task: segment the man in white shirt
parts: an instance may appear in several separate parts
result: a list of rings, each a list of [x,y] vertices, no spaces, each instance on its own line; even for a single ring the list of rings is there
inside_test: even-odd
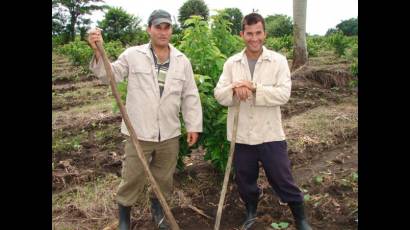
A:
[[[311,230],[305,216],[302,193],[293,180],[287,150],[287,144],[282,126],[280,106],[286,103],[289,99],[291,91],[291,84],[290,73],[286,57],[276,52],[266,49],[263,45],[266,36],[264,19],[258,13],[252,13],[244,17],[240,34],[246,45],[245,49],[240,53],[234,55],[225,62],[223,72],[214,91],[215,98],[221,105],[228,106],[227,131],[228,138],[230,142],[233,128],[234,107],[241,101],[235,149],[234,161],[235,177],[241,199],[245,202],[247,213],[246,219],[243,225],[243,229],[250,229],[255,221],[258,201],[260,193],[257,183],[259,172],[258,162],[261,162],[269,182],[275,192],[279,196],[281,201],[287,203],[293,214],[298,230]]]

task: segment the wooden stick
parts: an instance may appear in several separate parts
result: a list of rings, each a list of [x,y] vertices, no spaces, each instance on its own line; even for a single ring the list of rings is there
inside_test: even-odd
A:
[[[188,205],[188,207],[192,210],[205,217],[209,219],[213,219],[213,218],[205,214],[203,211],[192,205]]]
[[[237,105],[235,109],[236,109],[234,116],[234,121],[232,134],[230,146],[230,150],[226,168],[225,173],[223,185],[219,202],[214,230],[219,230],[221,216],[222,214],[223,205],[225,198],[225,196],[229,179],[234,152],[234,150],[236,139],[237,130],[239,113],[240,109],[240,100],[238,105]]]
[[[96,42],[97,48],[101,55],[107,75],[109,78],[111,89],[118,105],[126,126],[130,134],[131,139],[134,146],[137,152],[138,157],[143,166],[144,171],[148,178],[154,192],[158,199],[159,199],[160,203],[164,210],[166,216],[170,224],[171,230],[178,230],[180,229],[161,191],[160,190],[158,185],[149,169],[149,167],[147,163],[141,147],[138,140],[134,129],[131,124],[129,117],[123,104],[117,89],[114,75],[112,71],[110,62],[107,57],[105,51],[100,42]]]

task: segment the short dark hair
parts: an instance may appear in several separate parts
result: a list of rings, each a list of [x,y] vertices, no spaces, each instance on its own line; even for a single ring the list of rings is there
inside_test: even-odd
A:
[[[259,23],[257,22],[261,22],[263,26],[263,30],[265,31],[265,21],[263,17],[260,14],[256,13],[250,13],[243,18],[242,23],[242,31],[244,31],[245,27],[245,25],[253,25]]]

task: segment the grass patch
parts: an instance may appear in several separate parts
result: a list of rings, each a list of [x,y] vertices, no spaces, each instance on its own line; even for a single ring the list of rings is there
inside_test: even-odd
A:
[[[347,99],[351,101],[346,101],[334,106],[321,106],[308,111],[284,121],[285,132],[287,133],[287,139],[289,144],[289,148],[296,152],[304,152],[308,148],[315,146],[327,147],[338,143],[342,140],[348,139],[353,135],[357,135],[357,121],[358,117],[357,110],[357,104],[355,100]]]
[[[117,208],[115,200],[115,193],[120,182],[120,178],[108,173],[107,176],[85,184],[71,188],[56,194],[52,194],[52,205],[53,229],[59,230],[66,229],[82,229],[86,226],[93,226],[89,229],[101,229],[116,218],[117,214]]]

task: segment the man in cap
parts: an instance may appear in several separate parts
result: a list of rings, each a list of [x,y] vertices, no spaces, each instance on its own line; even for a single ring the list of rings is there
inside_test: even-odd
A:
[[[198,133],[202,131],[202,110],[197,87],[195,82],[191,64],[187,57],[169,43],[172,33],[172,26],[171,15],[163,10],[154,10],[149,17],[147,31],[150,37],[150,42],[144,45],[131,47],[125,50],[111,66],[117,82],[122,81],[126,76],[128,80],[126,106],[132,125],[135,130],[151,171],[163,194],[169,202],[172,193],[173,175],[176,167],[179,148],[179,136],[181,135],[179,115],[181,110],[187,132],[188,145],[192,146],[198,139]],[[130,230],[130,218],[131,206],[141,197],[143,189],[147,181],[143,170],[129,136],[125,146],[125,160],[123,161],[122,178],[116,197],[119,208],[119,220],[120,230]],[[89,32],[88,41],[95,52],[91,61],[90,68],[103,82],[108,83],[106,74],[100,54],[95,44],[97,41],[102,42],[101,30],[94,29]],[[151,193],[150,197],[152,215],[157,227],[161,229],[169,229],[164,217],[164,213],[158,199]],[[123,120],[121,127],[121,133],[130,136]]]

